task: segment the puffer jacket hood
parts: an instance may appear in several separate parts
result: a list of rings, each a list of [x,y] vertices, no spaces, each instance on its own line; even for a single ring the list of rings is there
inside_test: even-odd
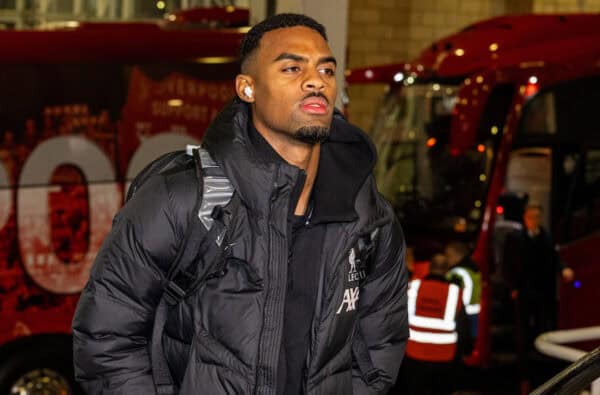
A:
[[[268,200],[271,187],[268,183],[277,165],[271,162],[267,162],[255,151],[248,135],[248,124],[250,120],[249,105],[236,98],[221,111],[205,132],[202,144],[212,155],[236,188],[242,200],[255,211],[265,213],[265,204]],[[376,161],[376,152],[373,143],[361,130],[348,123],[340,112],[336,109],[334,113],[328,141],[338,144],[344,144],[343,150],[339,150],[335,158],[329,158],[323,155],[323,160],[331,159],[330,167],[335,167],[337,185],[343,185],[346,199],[341,200],[347,207],[340,207],[338,202],[334,205],[327,205],[323,209],[330,213],[331,218],[338,217],[335,212],[353,210],[354,199],[367,177],[371,173]],[[286,174],[295,175],[297,168],[284,164]],[[357,219],[355,212],[347,221]]]

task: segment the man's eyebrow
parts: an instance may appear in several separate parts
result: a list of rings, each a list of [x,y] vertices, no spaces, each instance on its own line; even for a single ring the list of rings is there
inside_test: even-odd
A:
[[[329,57],[324,57],[319,59],[317,64],[330,63],[332,63],[337,66],[337,62],[335,57],[331,56],[327,56]]]
[[[308,59],[299,55],[294,54],[290,53],[282,53],[273,61],[276,62],[283,60],[291,60],[301,62],[306,62],[309,60]]]
[[[276,58],[275,58],[274,62],[276,62],[284,60],[291,60],[299,62],[308,62],[307,58],[296,54],[288,53],[282,53]],[[334,56],[327,56],[327,57],[323,57],[318,60],[317,64],[330,63],[334,63],[337,67],[337,62]]]

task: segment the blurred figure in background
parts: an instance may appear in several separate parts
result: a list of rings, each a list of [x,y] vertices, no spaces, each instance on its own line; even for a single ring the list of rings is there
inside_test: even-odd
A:
[[[454,380],[460,360],[464,353],[464,339],[468,334],[468,322],[463,310],[461,291],[458,285],[449,282],[445,277],[449,265],[444,254],[435,254],[430,261],[430,273],[422,279],[415,279],[409,283],[408,300],[408,307],[410,334],[397,385],[392,393],[413,395],[450,394],[454,388]]]
[[[445,255],[447,259],[449,270],[446,274],[446,278],[450,281],[460,286],[462,291],[462,299],[465,312],[469,320],[470,336],[472,345],[473,339],[477,336],[481,294],[481,275],[479,269],[471,259],[469,249],[466,244],[459,242],[450,242],[445,249]]]
[[[538,335],[556,328],[557,295],[557,276],[559,272],[563,280],[569,282],[573,280],[574,274],[560,259],[553,242],[550,236],[542,226],[542,210],[541,206],[531,204],[525,208],[523,216],[523,229],[517,242],[505,250],[505,258],[515,262],[515,281],[512,296],[516,301],[517,311],[517,349],[518,353],[521,379],[521,392],[526,394],[529,390],[529,381],[531,377],[531,363],[530,358],[534,356],[534,341]]]
[[[527,347],[531,347],[535,338],[542,333],[556,328],[557,290],[557,277],[559,273],[564,281],[569,282],[573,280],[574,276],[573,270],[567,266],[561,261],[551,237],[542,226],[542,207],[537,205],[527,205],[523,215],[523,227],[519,248],[513,248],[519,255],[513,259],[518,263],[516,269],[516,285],[512,296],[518,300],[522,334]]]
[[[523,230],[522,220],[525,207],[528,200],[527,194],[521,196],[511,192],[507,192],[500,196],[497,209],[498,217],[494,224],[493,240],[494,260],[494,265],[491,271],[491,279],[493,298],[493,321],[498,324],[514,324],[514,307],[511,292],[515,287],[516,280],[515,276],[514,247],[519,243]],[[505,254],[508,249],[513,249],[513,252],[509,251]]]

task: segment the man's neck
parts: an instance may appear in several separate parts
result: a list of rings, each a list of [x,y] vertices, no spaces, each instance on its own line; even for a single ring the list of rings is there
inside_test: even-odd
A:
[[[257,130],[276,152],[282,158],[288,163],[301,169],[306,172],[306,178],[305,183],[294,212],[295,215],[304,215],[306,211],[311,193],[316,177],[319,163],[320,153],[320,144],[310,145],[295,139],[293,136],[286,136],[275,133],[264,132],[257,128]]]
[[[295,209],[295,215],[301,215],[305,214],[316,177],[318,169],[320,154],[320,144],[311,145],[308,156],[301,166],[301,165],[290,162],[289,163],[293,164],[306,171],[306,178],[304,186]],[[285,156],[281,156],[287,160]]]

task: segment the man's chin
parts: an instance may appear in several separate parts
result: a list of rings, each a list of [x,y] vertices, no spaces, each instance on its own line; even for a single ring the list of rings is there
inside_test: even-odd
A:
[[[294,136],[297,140],[307,144],[313,145],[321,143],[327,140],[330,132],[330,128],[328,127],[317,125],[307,125],[309,126],[304,126],[296,130]]]

